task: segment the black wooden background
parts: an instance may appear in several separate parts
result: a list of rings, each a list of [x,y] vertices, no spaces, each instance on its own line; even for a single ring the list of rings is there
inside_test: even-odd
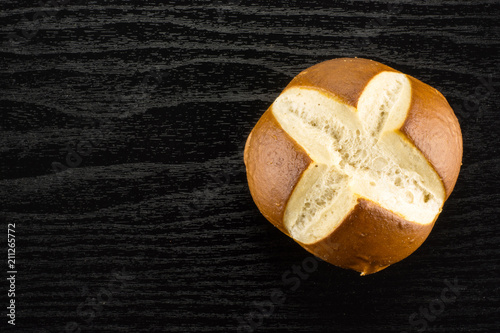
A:
[[[236,0],[172,1],[2,0],[0,6],[0,210],[2,217],[0,235],[0,332],[500,332],[499,139],[500,119],[499,36],[500,2],[495,0],[463,1],[360,1],[242,1]],[[358,56],[377,60],[418,78],[441,91],[455,109],[463,131],[464,159],[458,183],[433,231],[423,246],[407,259],[367,278],[320,261],[315,268],[309,254],[267,222],[255,207],[247,187],[242,156],[245,140],[252,127],[293,76],[309,66],[330,58]],[[16,225],[16,326],[8,325],[7,225]],[[308,266],[309,273],[293,272],[295,264]]]

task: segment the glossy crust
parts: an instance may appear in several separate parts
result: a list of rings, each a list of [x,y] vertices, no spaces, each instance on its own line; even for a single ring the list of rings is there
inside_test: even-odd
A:
[[[269,108],[260,119],[249,136],[245,145],[244,158],[246,166],[249,189],[256,205],[264,216],[284,233],[288,234],[283,225],[283,216],[289,197],[304,171],[312,161],[307,154],[281,127]]]
[[[412,99],[408,115],[401,130],[414,144],[423,154],[434,168],[442,180],[445,188],[447,199],[453,190],[457,180],[460,170],[463,152],[463,147],[461,130],[457,119],[452,109],[445,98],[440,92],[424,83],[412,77],[408,76],[412,85]]]
[[[326,261],[340,267],[353,269],[363,274],[370,274],[381,270],[392,264],[405,258],[417,249],[427,237],[435,222],[425,225],[410,222],[368,200],[359,198],[357,205],[331,234],[314,244],[300,244],[307,250]],[[261,118],[249,136],[245,149],[244,157],[250,191],[257,206],[264,216],[284,233],[289,235],[283,224],[283,215],[288,201],[294,188],[302,175],[312,161],[304,150],[283,130],[273,115],[271,106]],[[451,108],[444,97],[435,89],[408,75],[412,86],[412,99],[407,117],[400,131],[423,153],[442,180],[448,198],[453,189],[460,169],[462,154],[462,137],[458,122]],[[316,88],[333,94],[349,105],[356,107],[360,96],[367,84],[374,76],[383,71],[399,72],[374,60],[342,58],[323,62],[303,71],[292,80],[285,90],[296,86]]]

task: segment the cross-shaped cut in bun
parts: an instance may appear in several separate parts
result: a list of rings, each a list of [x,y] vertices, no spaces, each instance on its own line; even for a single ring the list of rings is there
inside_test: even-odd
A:
[[[267,219],[313,254],[335,265],[356,270],[364,274],[374,273],[408,256],[421,245],[430,232],[457,180],[462,158],[462,137],[458,122],[446,99],[435,89],[414,78],[374,61],[356,58],[343,58],[323,62],[308,69],[296,76],[260,119],[247,140],[244,155],[250,191],[259,209]]]

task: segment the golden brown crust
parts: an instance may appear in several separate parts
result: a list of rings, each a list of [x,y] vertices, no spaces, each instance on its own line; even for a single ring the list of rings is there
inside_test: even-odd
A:
[[[359,199],[356,206],[331,234],[313,244],[300,244],[307,250],[328,262],[341,267],[353,269],[366,274],[377,272],[411,254],[422,244],[432,229],[434,222],[426,225],[410,222],[366,199]],[[284,233],[290,235],[283,224],[283,215],[293,190],[312,161],[303,148],[283,130],[273,115],[271,107],[266,111],[252,131],[246,143],[244,157],[250,191],[257,206],[264,216]],[[433,88],[412,77],[408,76],[412,86],[412,99],[407,117],[400,131],[420,150],[441,178],[448,198],[457,179],[462,157],[462,139],[459,124],[451,108],[442,95]],[[323,62],[305,70],[292,80],[286,89],[296,86],[314,88],[333,94],[345,103],[356,108],[360,96],[370,80],[381,71],[399,72],[387,66],[370,60],[341,58]]]
[[[328,236],[313,244],[299,244],[312,253],[327,262],[340,267],[352,269],[360,272],[364,275],[374,273],[383,269],[394,263],[406,258],[422,244],[429,234],[434,224],[421,225],[416,223],[410,222],[366,199],[358,199],[358,203],[340,225]]]
[[[283,215],[289,198],[304,171],[312,161],[301,146],[296,143],[281,127],[269,108],[260,119],[250,134],[245,145],[244,160],[247,171],[247,177],[251,194],[258,208],[265,217],[288,236],[288,232],[283,225]]]

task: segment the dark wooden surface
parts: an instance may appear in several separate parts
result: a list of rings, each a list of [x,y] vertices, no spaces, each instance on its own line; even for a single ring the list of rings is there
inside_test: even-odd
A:
[[[0,332],[226,332],[444,332],[500,332],[499,124],[499,31],[500,1],[291,1],[248,1],[230,0],[198,1],[23,1],[3,0],[0,5],[0,209],[1,215]],[[458,183],[433,231],[423,246],[407,259],[367,278],[321,262],[308,275],[287,272],[310,259],[310,255],[266,221],[255,208],[247,188],[242,157],[244,142],[253,125],[294,75],[316,62],[343,56],[372,58],[421,79],[441,91],[455,109],[464,135],[464,160]],[[7,325],[7,224],[16,224],[16,327]],[[450,294],[446,283],[457,283],[461,286],[455,294]],[[253,321],[253,329],[241,322]]]

